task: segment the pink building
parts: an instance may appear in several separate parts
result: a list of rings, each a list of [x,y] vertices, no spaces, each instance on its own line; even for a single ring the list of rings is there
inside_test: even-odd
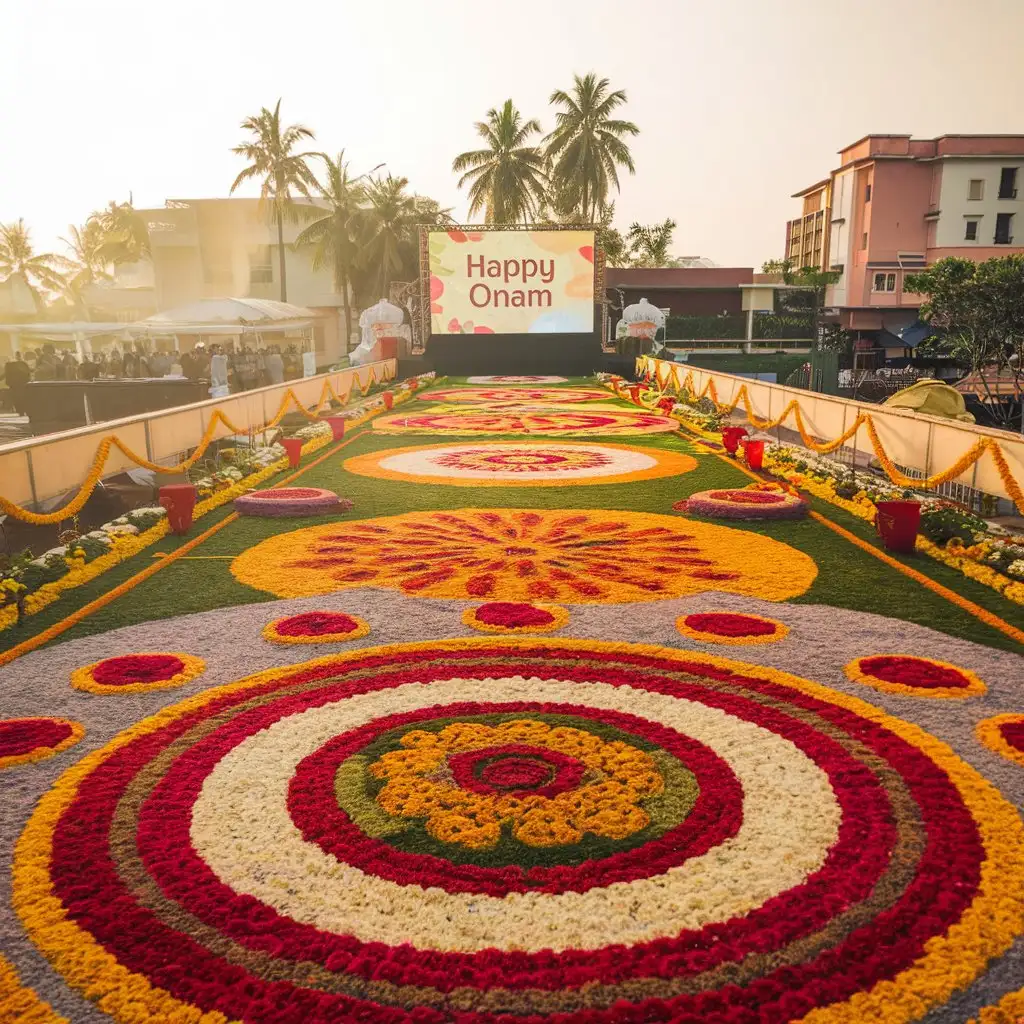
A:
[[[840,151],[840,165],[826,179],[795,195],[804,201],[803,216],[787,224],[787,256],[801,266],[807,251],[821,251],[813,265],[841,273],[838,282],[827,290],[826,303],[839,323],[865,342],[861,347],[882,349],[892,356],[916,344],[922,331],[909,331],[903,340],[899,334],[916,323],[920,298],[904,290],[904,276],[951,255],[977,260],[1024,251],[1024,136],[949,135],[922,141],[903,135],[869,135]],[[823,243],[809,247],[807,238],[808,206],[826,208]]]

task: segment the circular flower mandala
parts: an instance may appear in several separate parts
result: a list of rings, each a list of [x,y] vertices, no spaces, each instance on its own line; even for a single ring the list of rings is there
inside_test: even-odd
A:
[[[491,602],[465,611],[461,620],[467,625],[483,632],[500,633],[545,633],[560,629],[570,620],[568,610],[555,605],[515,602]]]
[[[444,413],[397,414],[376,418],[373,429],[393,433],[422,433],[466,435],[483,434],[628,435],[673,432],[679,427],[676,421],[662,416],[625,410],[612,410],[597,412],[548,411],[528,411]]]
[[[497,1024],[513,1017],[564,1024],[617,1024],[622,1021],[913,1021],[937,1009],[1011,948],[1024,922],[1024,828],[1014,808],[944,744],[868,704],[771,669],[684,652],[582,641],[488,639],[372,648],[271,671],[191,698],[131,728],[66,773],[40,800],[14,852],[13,900],[27,933],[69,984],[119,1022],[229,1020],[266,1024],[315,1024],[341,1020]]]
[[[479,384],[515,385],[520,384],[534,385],[561,384],[567,383],[567,378],[559,376],[543,375],[487,375],[483,376],[472,376],[467,378],[467,382],[472,385]]]
[[[686,615],[679,618],[675,624],[682,634],[703,642],[743,645],[752,645],[780,641],[788,635],[788,627],[780,621],[755,615],[726,612],[705,612]]]
[[[330,611],[311,611],[275,620],[267,624],[262,631],[264,638],[274,643],[291,644],[327,643],[362,638],[370,633],[370,625],[365,620],[345,613]]]
[[[474,444],[417,446],[368,453],[345,460],[345,469],[360,475],[425,483],[472,487],[480,486],[481,482],[503,486],[558,486],[568,484],[601,484],[630,482],[686,473],[696,468],[698,462],[690,456],[661,450],[567,442],[539,443],[490,442]]]
[[[199,676],[205,669],[205,663],[201,658],[182,653],[141,653],[108,658],[79,668],[70,673],[73,688],[97,694],[132,693],[176,687],[184,684]]]
[[[804,592],[816,577],[816,565],[807,555],[770,538],[710,524],[647,513],[594,510],[534,510],[466,509],[452,512],[428,511],[308,528],[267,538],[232,561],[231,572],[243,583],[282,597],[312,596],[363,585],[397,588],[410,595],[507,601],[560,601],[606,603],[659,600],[713,589],[782,601]]]
[[[982,743],[988,748],[1018,764],[1024,766],[1024,713],[1008,713],[985,719],[977,725],[976,732]]]
[[[354,506],[350,500],[339,498],[335,492],[321,488],[297,487],[285,487],[255,491],[240,496],[234,500],[234,508],[242,515],[262,517],[286,517],[312,515],[328,512],[346,511]]]
[[[984,682],[973,672],[948,663],[932,659],[905,655],[876,655],[856,659],[845,666],[845,673],[852,681],[864,683],[884,692],[918,697],[963,699],[984,694],[987,688]]]
[[[525,387],[508,388],[458,387],[457,388],[435,389],[418,395],[420,400],[441,403],[469,403],[483,405],[493,408],[508,405],[557,405],[596,401],[606,401],[610,394],[605,390],[577,388],[547,388]]]
[[[0,720],[0,769],[45,759],[73,746],[85,735],[84,727],[76,722],[61,718],[33,717]]]
[[[736,519],[778,519],[801,518],[807,515],[810,506],[798,496],[790,493],[738,488],[705,491],[696,493],[674,505],[675,510],[717,518]]]

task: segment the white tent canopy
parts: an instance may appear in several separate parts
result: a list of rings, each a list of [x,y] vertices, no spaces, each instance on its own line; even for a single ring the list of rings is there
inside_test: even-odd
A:
[[[156,314],[130,327],[132,331],[142,330],[154,334],[237,334],[257,331],[263,333],[308,328],[316,314],[307,308],[279,301],[253,298],[212,298],[193,303]]]

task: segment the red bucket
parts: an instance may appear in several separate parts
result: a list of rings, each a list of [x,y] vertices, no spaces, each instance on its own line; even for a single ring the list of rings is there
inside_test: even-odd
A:
[[[192,524],[192,516],[196,501],[196,492],[194,486],[189,484],[162,485],[159,490],[159,502],[167,510],[169,524],[173,532],[180,535],[187,534]]]
[[[345,419],[338,417],[325,417],[326,422],[329,424],[332,432],[332,439],[336,441],[344,438],[345,426]]]
[[[394,396],[392,392],[388,391],[382,394],[383,401],[386,409],[390,411],[393,407],[394,401]]]
[[[919,531],[921,512],[921,504],[915,501],[898,500],[876,502],[876,529],[885,547],[889,550],[904,553],[912,553],[915,549],[916,537]]]
[[[303,443],[302,439],[298,438],[286,438],[281,441],[282,446],[284,447],[287,453],[289,461],[289,466],[293,468],[299,466],[301,457],[301,451]]]
[[[744,447],[745,460],[749,468],[759,470],[762,468],[765,443],[764,441],[745,440]]]
[[[721,433],[723,445],[728,453],[732,455],[736,454],[740,440],[747,436],[746,428],[738,426],[729,426],[722,428]]]

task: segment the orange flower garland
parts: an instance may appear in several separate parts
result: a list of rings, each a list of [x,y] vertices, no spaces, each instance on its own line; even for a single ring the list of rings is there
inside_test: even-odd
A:
[[[848,679],[871,686],[880,691],[907,696],[945,699],[963,699],[984,694],[988,687],[975,673],[946,662],[914,656],[894,654],[863,657],[856,659],[844,667]]]
[[[72,687],[86,692],[105,695],[112,694],[139,693],[181,686],[202,674],[206,664],[201,658],[183,653],[145,653],[120,656],[101,660],[79,668],[71,672]]]

